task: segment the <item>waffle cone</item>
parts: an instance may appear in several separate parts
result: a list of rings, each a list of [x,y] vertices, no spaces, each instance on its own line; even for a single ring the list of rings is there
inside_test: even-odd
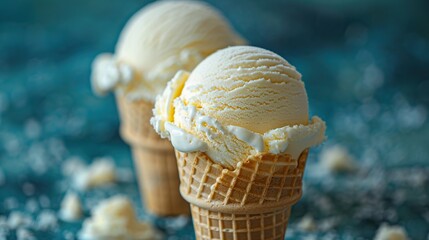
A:
[[[253,156],[238,164],[233,171],[214,163],[205,153],[200,152],[188,153],[176,152],[181,183],[180,188],[181,194],[191,205],[191,210],[197,239],[205,240],[212,239],[234,240],[243,239],[284,239],[292,205],[296,203],[301,197],[302,191],[302,178],[308,153],[305,149],[297,160],[286,154],[277,155],[266,153]]]
[[[144,205],[148,211],[154,214],[162,216],[168,216],[185,214],[189,214],[189,205],[181,196],[179,190],[179,178],[177,168],[177,163],[172,145],[169,141],[159,137],[150,124],[150,119],[152,115],[153,104],[143,100],[133,101],[129,101],[123,96],[117,96],[117,103],[121,120],[121,126],[120,130],[122,138],[131,146],[132,150],[135,168],[138,176],[138,182]]]

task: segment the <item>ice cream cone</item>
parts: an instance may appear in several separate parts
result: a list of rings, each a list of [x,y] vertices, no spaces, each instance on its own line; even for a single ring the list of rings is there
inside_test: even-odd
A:
[[[179,180],[174,150],[169,141],[159,137],[150,124],[150,119],[152,115],[153,104],[144,100],[136,100],[130,101],[124,96],[118,94],[116,98],[121,120],[121,137],[131,146],[138,178],[138,182],[143,201],[148,211],[156,215],[165,216],[189,214],[189,204],[183,200],[179,192]]]
[[[180,191],[182,195],[191,205],[191,210],[197,239],[205,240],[212,239],[236,240],[241,239],[284,239],[291,208],[300,198],[302,193],[302,178],[309,149],[305,149],[298,159],[293,159],[287,154],[274,154],[266,153],[253,156],[238,164],[233,171],[214,163],[204,152],[183,153],[176,150],[180,179]]]

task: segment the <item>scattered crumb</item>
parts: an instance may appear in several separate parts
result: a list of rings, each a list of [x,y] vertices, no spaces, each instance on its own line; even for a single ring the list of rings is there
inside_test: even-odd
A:
[[[36,239],[30,231],[24,228],[19,228],[16,232],[17,240],[34,240]]]
[[[304,236],[303,235],[302,240],[317,240],[317,239],[316,235],[306,235],[308,236]]]
[[[64,161],[62,164],[61,168],[63,175],[67,176],[71,176],[85,169],[86,167],[85,163],[84,162],[81,158],[76,156],[72,156]]]
[[[85,190],[96,187],[113,183],[117,180],[117,174],[116,176],[115,166],[111,158],[98,158],[88,167],[76,173],[74,180],[75,187],[80,190]]]
[[[51,203],[49,197],[48,197],[45,195],[41,195],[39,198],[39,202],[41,207],[44,208],[49,208]]]
[[[319,221],[318,228],[322,231],[326,232],[327,231],[333,230],[339,223],[339,219],[335,217],[329,217],[331,218],[322,219]]]
[[[159,239],[160,235],[149,223],[141,222],[137,219],[132,205],[129,199],[124,196],[114,196],[99,203],[92,211],[92,218],[87,219],[84,221],[83,226],[79,234],[79,239]]]
[[[314,222],[314,218],[310,215],[305,215],[300,221],[297,226],[301,231],[309,232],[317,230],[317,226],[315,220]]]
[[[166,223],[166,230],[169,231],[176,231],[186,226],[186,225],[190,220],[190,218],[188,216],[183,215],[176,217],[166,218],[165,225]]]
[[[324,148],[320,154],[319,156],[320,158],[321,164],[327,169],[332,172],[349,172],[353,171],[357,169],[357,166],[354,159],[349,153],[346,148],[340,145],[335,145],[333,146]]]
[[[75,238],[74,233],[69,231],[64,231],[63,236],[65,240],[74,240]]]
[[[16,229],[20,227],[28,227],[32,225],[33,221],[31,217],[30,216],[20,212],[14,211],[10,213],[10,214],[7,221],[7,224],[10,229]]]
[[[45,210],[41,212],[37,218],[37,222],[36,222],[38,231],[39,230],[52,230],[56,229],[58,225],[58,221],[56,216],[54,212],[50,210]]]
[[[26,201],[25,206],[26,211],[31,212],[29,213],[34,213],[39,210],[39,205],[36,199],[32,198]]]
[[[66,221],[75,221],[81,218],[83,214],[82,213],[82,207],[81,202],[77,194],[72,192],[68,192],[61,203],[61,208],[59,214],[61,220]]]
[[[408,238],[406,232],[404,228],[400,226],[390,226],[384,223],[384,224],[381,225],[377,231],[376,235],[374,239],[375,240],[407,240]]]

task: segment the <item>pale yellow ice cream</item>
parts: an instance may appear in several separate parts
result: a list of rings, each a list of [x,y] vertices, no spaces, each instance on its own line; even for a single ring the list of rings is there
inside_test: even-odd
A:
[[[301,80],[301,74],[283,58],[269,51],[252,47],[245,48],[229,48],[212,55],[198,66],[187,81],[180,98],[183,102],[197,107],[203,114],[214,118],[223,124],[238,126],[262,134],[269,130],[289,125],[302,124],[308,124],[308,103],[304,84]]]
[[[84,222],[81,230],[78,235],[79,239],[86,240],[117,239],[144,240],[161,239],[161,235],[148,223],[144,222],[138,220],[131,201],[125,196],[118,195],[102,201],[91,210],[91,218],[87,218]]]
[[[113,90],[132,99],[142,99],[154,102],[157,95],[161,93],[167,84],[178,70],[185,70],[190,71],[201,61],[216,50],[229,46],[244,44],[245,42],[239,35],[234,32],[226,20],[219,12],[203,2],[191,1],[159,1],[145,7],[134,15],[126,25],[121,34],[114,54],[102,54],[97,57],[93,64],[92,84],[95,92],[101,95]]]
[[[183,152],[204,151],[216,162],[232,169],[237,163],[258,152],[289,153],[296,159],[304,149],[320,143],[324,140],[325,124],[320,118],[314,117],[309,121],[307,95],[300,75],[293,66],[279,56],[267,50],[259,48],[242,46],[226,48],[215,53],[200,63],[190,75],[185,72],[179,72],[169,84],[164,92],[157,100],[154,111],[154,117],[151,121],[157,131],[163,137],[169,137],[176,149]]]

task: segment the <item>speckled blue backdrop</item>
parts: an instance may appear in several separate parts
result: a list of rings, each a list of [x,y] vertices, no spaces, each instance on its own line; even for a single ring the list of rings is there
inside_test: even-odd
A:
[[[428,116],[429,94],[429,1],[313,0],[271,0],[263,1],[235,0],[211,0],[211,4],[219,8],[229,19],[236,29],[254,45],[277,52],[297,67],[303,76],[308,92],[312,115],[317,114],[328,122],[328,141],[322,146],[312,151],[306,173],[303,199],[293,209],[287,239],[371,239],[382,222],[404,226],[411,239],[429,239],[429,131]],[[119,168],[132,171],[129,147],[118,136],[118,118],[113,96],[97,99],[90,91],[89,77],[91,61],[99,53],[113,51],[118,35],[129,17],[148,2],[135,0],[87,1],[22,0],[10,1],[0,1],[0,239],[16,239],[16,230],[8,227],[6,218],[13,212],[28,214],[36,223],[41,213],[56,213],[70,181],[61,171],[64,160],[76,156],[90,163],[95,157],[111,156]],[[101,199],[120,193],[130,196],[141,218],[154,221],[169,239],[194,239],[192,222],[185,218],[160,219],[147,215],[140,202],[136,182],[134,178],[109,187],[104,187],[80,193],[85,207],[85,215]],[[325,171],[319,162],[318,152],[337,144],[347,148],[358,163],[359,171],[347,174],[332,174]],[[38,239],[73,239],[83,222],[68,223],[58,220],[57,225],[43,229],[32,223],[27,229]],[[301,231],[297,224],[304,215],[312,215],[318,228],[312,232]]]

